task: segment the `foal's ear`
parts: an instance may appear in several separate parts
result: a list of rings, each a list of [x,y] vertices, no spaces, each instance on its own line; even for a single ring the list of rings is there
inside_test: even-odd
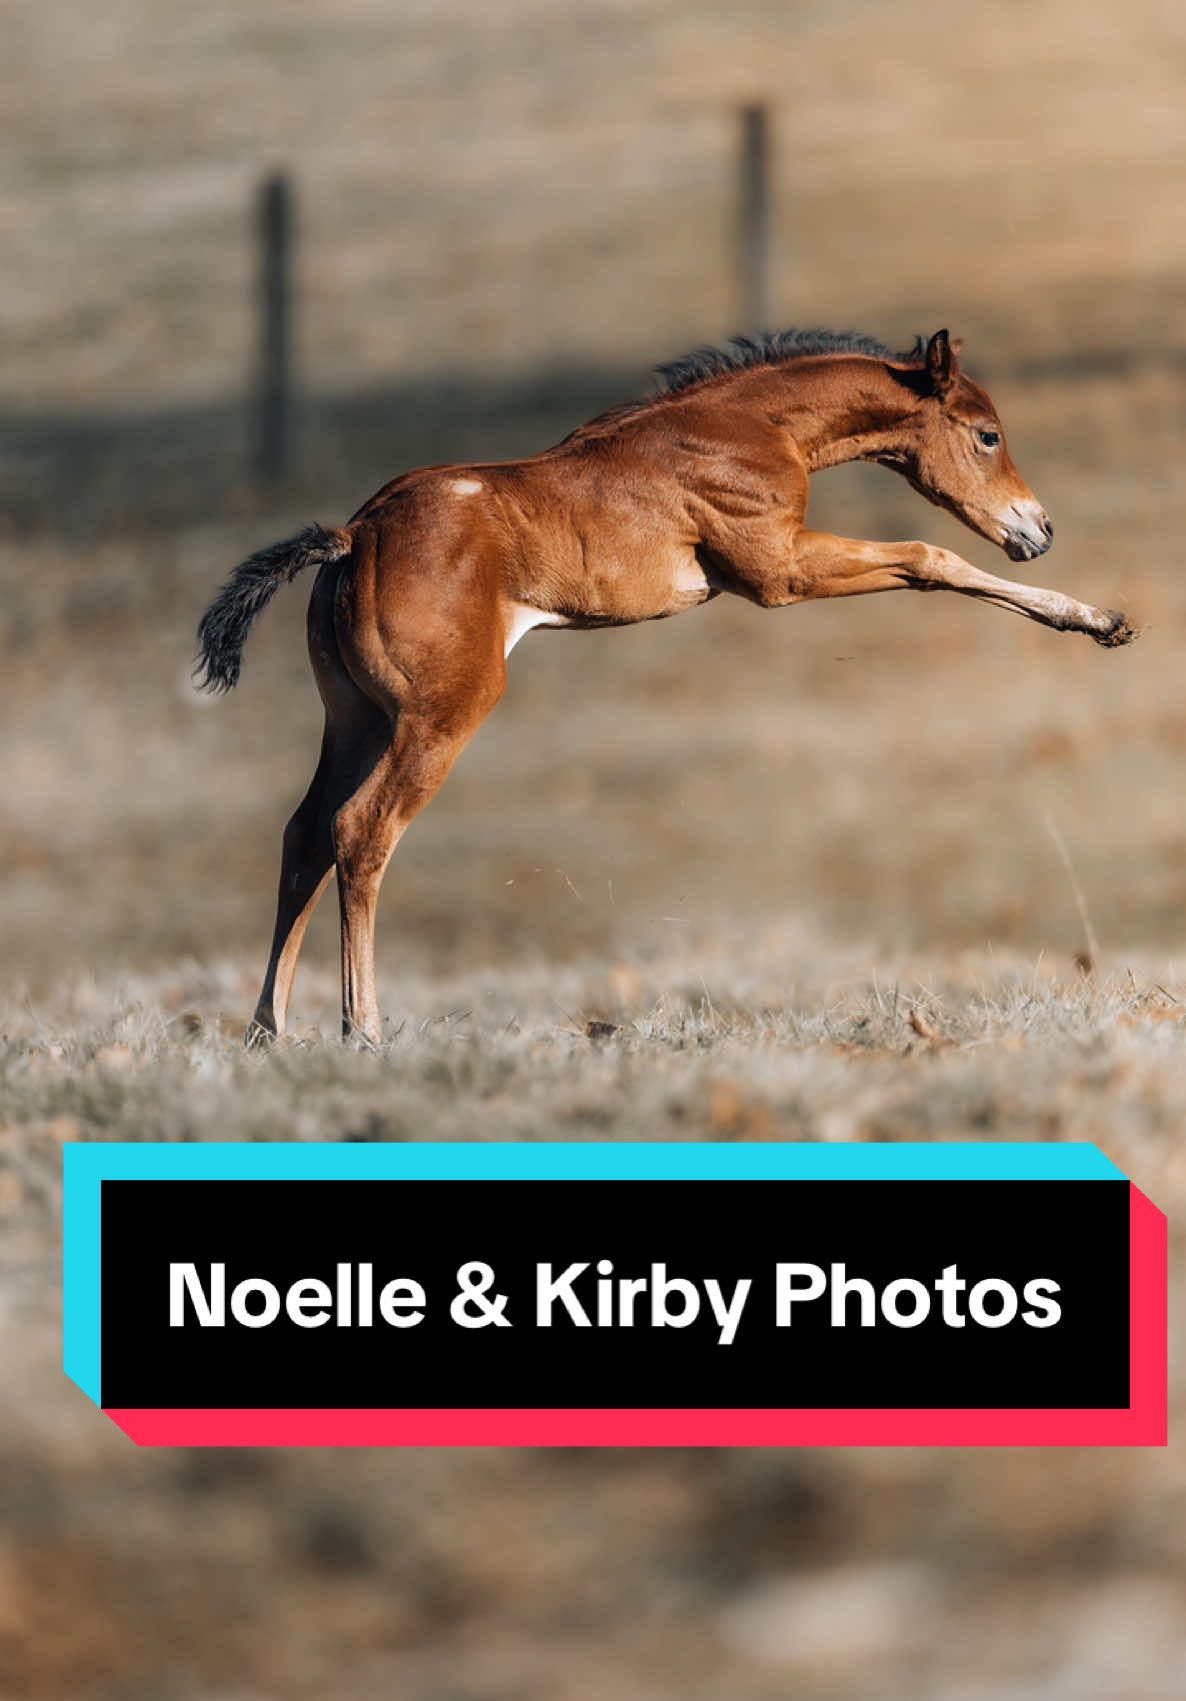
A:
[[[950,338],[949,331],[945,328],[936,332],[928,342],[925,358],[925,365],[934,395],[942,397],[951,389],[958,368],[957,357],[961,342]]]

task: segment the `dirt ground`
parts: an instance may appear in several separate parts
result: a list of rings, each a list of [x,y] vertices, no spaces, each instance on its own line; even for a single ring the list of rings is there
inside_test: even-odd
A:
[[[99,9],[6,7],[0,371],[0,870],[0,1693],[59,1701],[404,1701],[1172,1701],[1186,1666],[1186,1469],[1181,1442],[1186,973],[1181,432],[1186,415],[1184,22],[1165,5],[1025,4],[581,5],[539,0],[479,12],[448,5],[227,6],[125,0]],[[136,1453],[60,1375],[60,1149],[65,1140],[140,1139],[1094,1139],[1171,1215],[1173,1430],[1165,1452]],[[248,551],[312,518],[334,523],[402,465],[536,447],[642,382],[646,363],[734,328],[730,167],[735,102],[760,93],[779,105],[778,299],[787,319],[857,324],[893,340],[950,321],[1000,404],[1015,457],[1056,521],[1057,546],[1028,576],[1133,616],[1145,635],[1115,654],[955,598],[903,595],[765,614],[725,599],[678,620],[622,632],[534,633],[514,652],[509,693],[394,859],[380,916],[381,1053],[339,1048],[333,897],[315,917],[294,1001],[295,1043],[264,1059],[239,1047],[267,950],[281,827],[313,768],[320,716],[303,649],[303,588],[280,597],[251,641],[241,689],[213,704],[189,685],[194,624],[222,575]],[[265,497],[246,478],[242,392],[250,342],[247,201],[260,169],[288,162],[301,186],[303,418],[299,464]],[[845,468],[818,481],[812,523],[856,536],[928,536],[999,572],[1001,560],[882,471]]]

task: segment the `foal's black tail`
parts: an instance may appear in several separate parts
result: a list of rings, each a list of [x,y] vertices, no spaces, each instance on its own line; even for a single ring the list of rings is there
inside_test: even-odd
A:
[[[351,552],[351,539],[347,533],[312,524],[292,538],[265,548],[248,558],[233,571],[202,618],[198,630],[200,653],[196,666],[196,682],[200,689],[217,693],[232,689],[239,680],[242,652],[251,627],[282,583],[291,582],[302,570],[337,560]]]

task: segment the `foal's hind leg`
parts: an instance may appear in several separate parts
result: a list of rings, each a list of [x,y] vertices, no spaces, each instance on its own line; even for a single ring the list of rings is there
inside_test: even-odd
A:
[[[305,796],[288,822],[284,835],[275,927],[268,965],[255,1013],[246,1035],[248,1045],[262,1044],[284,1033],[297,960],[311,916],[332,872],[334,859],[332,824],[334,816],[378,758],[388,726],[386,719],[368,704],[356,716],[334,718],[327,714],[319,762]]]
[[[454,700],[443,715],[439,703],[431,707],[411,701],[399,714],[391,744],[361,785],[337,813],[333,827],[341,912],[343,1036],[377,1044],[382,1034],[375,980],[375,915],[382,879],[393,851],[413,818],[437,793],[462,749],[500,696],[506,676],[500,655],[496,665],[471,681],[462,701]]]
[[[333,609],[341,570],[335,562],[322,570],[314,587],[307,616],[310,659],[325,708],[325,723],[319,762],[306,794],[285,829],[275,928],[268,966],[255,1014],[246,1034],[248,1044],[261,1043],[283,1033],[297,961],[309,920],[333,868],[333,820],[336,812],[365,779],[385,749],[390,736],[390,718],[358,688],[343,665],[334,627]]]

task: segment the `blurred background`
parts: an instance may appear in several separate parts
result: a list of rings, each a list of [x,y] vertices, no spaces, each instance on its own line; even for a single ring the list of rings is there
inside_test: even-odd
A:
[[[1098,1137],[1167,1208],[1186,1197],[1181,1141],[1186,865],[1182,430],[1186,417],[1186,13],[1162,0],[739,0],[410,0],[4,1],[0,90],[0,1056],[0,1313],[6,1324],[0,1585],[0,1688],[14,1696],[257,1701],[293,1695],[456,1701],[831,1697],[981,1701],[1178,1696],[1186,1663],[1186,1466],[1177,1447],[1162,1455],[702,1454],[136,1455],[56,1371],[57,1149],[64,1138],[484,1135],[795,1137]],[[1015,458],[1057,523],[1058,543],[1032,576],[1148,625],[1140,645],[1112,655],[959,599],[890,597],[766,614],[723,598],[689,619],[621,632],[535,634],[515,652],[508,695],[393,863],[380,922],[380,964],[394,1043],[382,1059],[344,1059],[314,1039],[336,1027],[333,899],[314,920],[294,1009],[308,1051],[252,1074],[232,1050],[264,967],[282,825],[312,771],[321,716],[303,648],[304,588],[278,600],[253,638],[240,691],[212,704],[189,685],[194,625],[221,578],[246,553],[312,519],[340,523],[385,479],[416,463],[526,454],[646,385],[652,364],[760,324],[859,327],[897,346],[948,324],[1001,407]],[[812,522],[851,535],[930,538],[1000,572],[1000,559],[882,470],[857,468],[816,481]],[[932,988],[927,1024],[963,1049],[920,1061],[896,1016],[901,978]],[[568,1044],[591,1013],[629,1038],[589,1062]],[[447,1026],[479,989],[493,1012],[475,1053]],[[1122,990],[1108,1006],[1079,984],[1085,950]],[[1037,992],[974,1006],[1005,964]],[[690,1027],[653,1019],[684,997]]]

